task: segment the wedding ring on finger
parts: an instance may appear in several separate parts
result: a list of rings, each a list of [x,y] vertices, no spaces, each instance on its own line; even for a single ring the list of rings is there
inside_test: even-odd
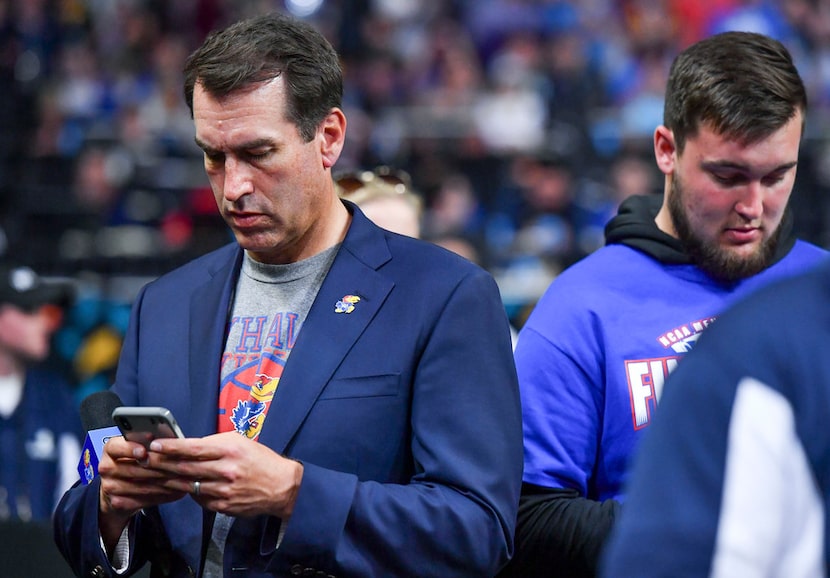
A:
[[[192,490],[193,495],[198,497],[200,495],[201,491],[201,482],[198,480],[193,482],[193,492]]]

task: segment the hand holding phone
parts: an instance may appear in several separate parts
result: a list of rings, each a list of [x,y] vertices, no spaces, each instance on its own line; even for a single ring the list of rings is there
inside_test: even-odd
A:
[[[185,437],[169,409],[161,407],[121,406],[114,409],[112,417],[116,425],[127,440],[140,443],[148,448],[151,441],[157,438]]]

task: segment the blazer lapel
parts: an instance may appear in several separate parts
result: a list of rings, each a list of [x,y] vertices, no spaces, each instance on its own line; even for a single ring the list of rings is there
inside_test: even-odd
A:
[[[261,441],[278,452],[284,452],[323,389],[352,346],[378,311],[394,286],[391,280],[375,270],[391,257],[381,230],[367,220],[357,209],[353,209],[355,214],[348,234],[323,283],[303,325],[285,367],[272,403],[272,409],[260,435]],[[351,312],[337,312],[337,304],[350,296],[360,297]]]
[[[189,423],[182,424],[187,436],[198,437],[215,433],[217,416],[219,380],[219,369],[227,326],[227,314],[232,298],[242,260],[242,250],[238,249],[231,253],[231,257],[209,271],[210,277],[206,283],[194,292],[190,307],[189,365],[191,410]]]

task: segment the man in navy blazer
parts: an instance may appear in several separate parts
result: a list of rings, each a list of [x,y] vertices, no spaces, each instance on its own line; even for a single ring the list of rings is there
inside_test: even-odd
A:
[[[355,205],[338,199],[330,173],[344,144],[346,121],[341,109],[342,79],[336,53],[314,28],[284,16],[270,15],[243,21],[211,35],[185,64],[185,92],[219,209],[237,240],[148,284],[137,296],[113,388],[125,405],[164,406],[173,412],[187,438],[155,440],[148,449],[118,437],[107,442],[95,481],[66,492],[54,520],[56,540],[65,558],[79,576],[131,575],[149,561],[156,576],[388,576],[491,577],[510,557],[521,480],[522,452],[520,407],[508,324],[495,281],[481,268],[437,246],[386,231],[371,223]]]

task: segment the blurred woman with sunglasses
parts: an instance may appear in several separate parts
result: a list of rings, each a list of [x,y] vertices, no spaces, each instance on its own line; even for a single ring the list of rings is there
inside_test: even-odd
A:
[[[358,205],[367,217],[381,227],[394,232],[416,238],[420,238],[423,207],[421,197],[412,189],[411,178],[407,173],[384,166],[380,166],[373,171],[368,170],[345,173],[336,177],[335,182],[341,198],[351,201]]]

